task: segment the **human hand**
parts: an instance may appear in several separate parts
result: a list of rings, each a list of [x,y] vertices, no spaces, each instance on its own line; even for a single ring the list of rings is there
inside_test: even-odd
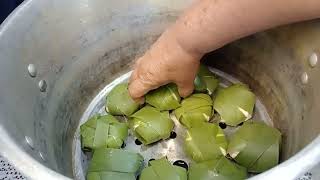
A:
[[[185,97],[192,93],[194,86],[193,82],[197,72],[200,62],[201,54],[193,52],[189,52],[182,47],[176,40],[174,36],[166,32],[161,35],[161,36],[151,48],[141,57],[137,60],[134,69],[133,73],[130,80],[129,87],[129,92],[133,99],[139,100],[149,91],[157,88],[163,85],[173,82],[178,85],[179,94],[183,97]]]

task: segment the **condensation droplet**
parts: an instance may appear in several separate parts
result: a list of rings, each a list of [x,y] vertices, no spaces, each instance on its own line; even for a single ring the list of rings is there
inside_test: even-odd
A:
[[[36,68],[34,64],[29,64],[27,68],[28,70],[29,75],[32,77],[36,77],[37,73],[37,72]]]
[[[304,73],[302,73],[301,77],[301,81],[303,84],[307,84],[309,79],[308,75],[305,71]]]
[[[318,61],[318,57],[317,53],[312,53],[310,56],[308,62],[309,60],[309,64],[311,67],[315,67],[316,66]]]
[[[47,84],[45,80],[40,80],[38,84],[39,88],[41,92],[45,92],[47,88]]]

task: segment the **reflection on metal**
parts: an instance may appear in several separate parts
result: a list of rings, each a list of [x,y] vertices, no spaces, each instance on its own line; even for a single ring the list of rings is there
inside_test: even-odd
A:
[[[25,136],[25,140],[28,145],[33,149],[34,148],[34,144],[32,139],[28,136]]]

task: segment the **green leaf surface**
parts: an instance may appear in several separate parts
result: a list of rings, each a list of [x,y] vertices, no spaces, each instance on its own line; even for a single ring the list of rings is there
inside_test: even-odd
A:
[[[195,91],[198,92],[206,92],[210,95],[213,94],[213,93],[218,86],[219,85],[219,81],[213,73],[205,66],[201,64],[199,68],[198,73],[194,81]]]
[[[156,160],[150,162],[150,166],[144,169],[143,170],[140,176],[140,179],[138,180],[187,180],[187,172],[184,168],[176,166],[170,164],[167,159],[163,158],[162,159]]]
[[[110,172],[103,171],[101,172],[89,172],[87,175],[87,180],[136,180],[135,174],[133,173],[128,173]]]
[[[97,149],[95,150],[91,161],[89,165],[88,172],[88,173],[93,172],[114,172],[127,173],[131,173],[135,174],[139,170],[143,163],[143,157],[139,154],[126,151],[118,149],[110,149],[100,148],[102,149]]]
[[[174,127],[174,122],[170,119],[168,111],[161,112],[155,108],[150,106],[145,106],[130,117],[130,126],[137,138],[145,145],[153,143],[162,139],[165,139],[169,138],[170,134]]]
[[[261,122],[245,122],[239,129],[231,138],[228,148],[228,152],[235,160],[237,162],[241,165],[247,168],[249,172],[262,172],[267,170],[277,165],[279,160],[280,143],[281,139],[281,133],[276,129],[268,126]]]
[[[246,85],[240,84],[235,84],[223,89],[218,90],[214,102],[214,109],[220,114],[222,121],[231,126],[236,126],[242,122],[246,121],[252,117],[253,110],[255,102],[255,96],[249,89]]]
[[[213,104],[212,100],[210,96],[206,94],[194,94],[181,101],[181,107],[177,108],[174,112],[174,113],[176,117],[180,122],[182,124],[186,127],[189,128],[195,127],[202,124],[204,122],[208,122],[210,119],[212,115],[212,104]]]
[[[103,147],[108,148],[120,148],[123,142],[124,142],[128,135],[128,128],[126,124],[124,123],[120,123],[116,118],[111,115],[106,115],[102,116],[98,115],[91,118],[86,122],[80,126],[80,132],[82,140],[82,147],[85,148],[95,149]]]
[[[180,106],[180,102],[181,98],[178,92],[178,90],[176,85],[171,83],[171,84],[166,85],[159,88],[155,90],[149,92],[146,96],[146,102],[161,111],[168,110],[172,110],[177,108]]]
[[[126,83],[121,83],[123,84],[119,84],[113,88],[107,96],[106,99],[106,108],[109,113],[113,115],[124,115],[129,116],[138,110],[139,106],[139,103],[135,102],[131,97],[129,94],[128,89],[128,84]]]
[[[208,123],[204,123],[200,126],[195,127],[188,129],[188,130],[185,137],[185,150],[188,156],[192,158],[194,161],[199,162],[205,161],[216,158],[222,156],[226,154],[227,142],[227,141],[223,132],[221,128],[215,124]]]
[[[219,157],[211,160],[196,164],[191,164],[189,172],[189,180],[243,180],[247,178],[247,173],[246,168],[243,167],[232,162],[226,158],[222,156]]]

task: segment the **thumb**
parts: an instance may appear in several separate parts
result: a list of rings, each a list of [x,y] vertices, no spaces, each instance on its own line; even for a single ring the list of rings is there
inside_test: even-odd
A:
[[[190,95],[193,91],[194,89],[194,85],[193,81],[189,81],[191,82],[187,82],[177,83],[179,93],[181,97],[186,97]]]

